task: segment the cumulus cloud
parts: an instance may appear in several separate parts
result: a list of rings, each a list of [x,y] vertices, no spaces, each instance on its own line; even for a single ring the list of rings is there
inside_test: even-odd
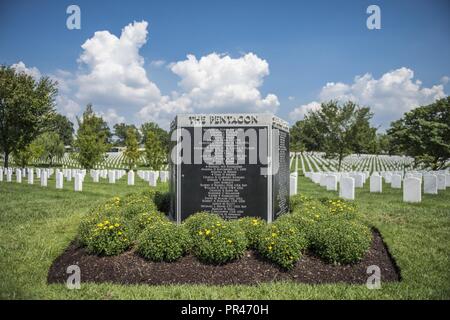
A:
[[[228,55],[221,55],[216,53],[212,53],[199,59],[192,55],[188,55],[186,60],[180,61],[172,64],[170,68],[172,72],[180,77],[179,86],[184,92],[179,99],[190,103],[196,110],[200,110],[231,112],[241,111],[256,112],[274,112],[279,105],[278,98],[273,94],[269,94],[263,98],[259,89],[263,82],[264,77],[269,76],[269,66],[267,62],[256,55],[252,53],[248,53],[238,58],[232,58]]]
[[[35,67],[29,67],[31,68],[26,67],[25,63],[21,61],[19,61],[19,62],[12,65],[11,67],[15,69],[16,73],[24,73],[31,76],[35,79],[38,80],[41,76],[41,72]]]
[[[97,115],[102,117],[110,126],[113,126],[115,124],[125,122],[125,117],[118,115],[116,110],[112,108],[109,108],[105,111],[101,111],[97,113]]]
[[[77,76],[78,87],[76,98],[84,102],[91,102],[95,105],[107,106],[114,105],[119,105],[123,112],[132,113],[136,108],[152,101],[156,102],[161,99],[160,91],[156,85],[150,81],[144,68],[144,59],[139,53],[139,49],[147,42],[147,21],[132,23],[123,28],[119,38],[108,31],[98,31],[81,46],[83,51],[79,59],[83,72]]]
[[[414,80],[414,72],[410,69],[403,67],[383,74],[379,79],[374,78],[371,74],[367,73],[361,76],[355,76],[353,83],[348,84],[340,82],[328,82],[321,90],[318,99],[321,102],[331,100],[337,100],[342,102],[351,100],[361,105],[369,106],[374,113],[374,124],[384,127],[389,126],[390,122],[399,118],[406,112],[418,106],[428,104],[438,99],[446,96],[443,85],[434,85],[428,88],[423,86],[421,80]],[[291,115],[304,116],[301,112],[302,107],[294,109]]]
[[[289,115],[290,120],[295,121],[303,119],[306,113],[310,111],[314,111],[319,110],[321,106],[319,102],[315,101],[309,103],[308,104],[302,105],[294,109]]]
[[[79,69],[73,73],[59,69],[51,76],[58,84],[60,94],[57,100],[59,110],[73,120],[82,110],[87,103],[92,103],[95,109],[110,125],[124,121],[139,123],[146,121],[154,121],[166,128],[177,113],[206,112],[275,112],[279,104],[277,96],[271,93],[263,95],[260,90],[265,77],[269,75],[269,64],[252,52],[235,58],[225,54],[212,53],[198,58],[189,54],[186,59],[168,64],[166,68],[180,78],[178,88],[169,94],[163,95],[157,85],[151,81],[148,73],[144,67],[145,60],[138,51],[148,42],[148,23],[143,21],[130,23],[122,29],[119,37],[107,31],[98,31],[81,45],[82,51],[78,59]],[[38,68],[26,68],[22,61],[16,64],[18,70],[40,75]],[[150,62],[151,67],[158,68],[167,64],[165,60],[155,60]]]
[[[154,60],[152,61],[151,61],[150,65],[157,68],[164,66],[166,62],[165,60]]]

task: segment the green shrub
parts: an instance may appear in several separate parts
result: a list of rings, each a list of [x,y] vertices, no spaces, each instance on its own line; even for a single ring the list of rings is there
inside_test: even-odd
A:
[[[299,212],[295,212],[291,213],[285,214],[279,217],[276,221],[280,223],[284,223],[288,225],[295,226],[300,235],[306,240],[306,245],[308,248],[311,242],[314,237],[315,230],[317,226],[318,222],[320,218],[320,215],[314,216],[316,215],[309,215],[303,214]]]
[[[256,249],[258,244],[259,237],[262,231],[265,227],[267,225],[266,221],[261,219],[262,218],[250,217],[246,217],[239,219],[238,222],[237,222],[244,232],[247,239],[249,249],[250,248]]]
[[[190,247],[190,237],[187,230],[184,226],[180,226],[168,221],[158,221],[146,227],[139,236],[137,244],[137,252],[145,258],[154,261],[163,261],[170,262],[178,259],[185,254]]]
[[[328,208],[328,213],[330,217],[337,217],[346,219],[351,220],[356,219],[360,219],[361,217],[356,207],[355,203],[347,201],[341,199],[337,199],[321,198],[319,201]]]
[[[156,191],[154,198],[154,202],[157,208],[157,210],[166,214],[168,214],[170,209],[170,192],[164,192]]]
[[[130,221],[134,219],[137,215],[146,212],[152,212],[158,210],[154,202],[155,192],[149,192],[145,191],[145,192],[129,194],[122,199],[120,199],[119,206],[118,210],[119,210],[121,215],[126,219]]]
[[[370,229],[366,226],[356,221],[351,221],[343,219],[329,219],[319,222],[315,231],[314,237],[312,240],[312,248],[316,254],[329,263],[348,264],[356,262],[362,259],[370,247],[372,239],[372,235]]]
[[[80,225],[79,232],[79,239],[89,252],[101,255],[117,255],[123,252],[130,247],[131,243],[128,234],[128,229],[123,220],[119,217],[104,218],[100,217],[91,216],[86,219],[84,219]]]
[[[185,219],[183,223],[186,227],[191,235],[195,235],[196,232],[204,225],[212,225],[214,224],[223,222],[223,219],[219,216],[217,214],[213,214],[208,212],[200,212],[192,215]]]
[[[275,222],[267,225],[261,233],[258,245],[258,250],[261,255],[266,258],[277,264],[284,269],[292,269],[297,261],[302,257],[302,251],[306,250],[307,240],[299,231],[296,226],[283,221],[276,220]]]
[[[164,214],[157,211],[151,211],[149,212],[143,212],[139,214],[137,214],[131,223],[131,230],[132,236],[131,234],[132,239],[136,240],[139,236],[139,235],[144,229],[157,223],[164,222],[169,222],[169,220]]]
[[[244,231],[240,228],[238,223],[234,221],[225,221],[216,215],[200,213],[186,220],[185,226],[191,234],[192,240],[192,252],[198,259],[206,263],[221,264],[237,259],[243,256],[247,246],[247,240]]]

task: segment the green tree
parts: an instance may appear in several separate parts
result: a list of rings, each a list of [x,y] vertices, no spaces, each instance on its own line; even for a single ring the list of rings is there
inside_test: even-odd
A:
[[[48,126],[50,131],[56,132],[59,136],[63,142],[64,146],[65,145],[71,146],[73,143],[73,139],[74,129],[73,124],[66,116],[59,114],[55,114],[51,119]]]
[[[30,75],[16,72],[14,68],[2,65],[0,67],[0,141],[1,147],[4,153],[4,164],[7,168],[9,164],[9,155],[13,152],[23,149],[39,134],[45,130],[49,119],[54,115],[55,99],[57,93],[56,82],[51,81],[48,77],[43,77],[38,80],[33,79]]]
[[[132,128],[128,128],[125,141],[126,150],[124,151],[124,155],[126,163],[127,163],[130,170],[132,170],[135,166],[139,160],[141,153],[139,150],[139,147],[137,134],[137,130]]]
[[[166,163],[166,156],[167,154],[156,134],[154,131],[149,130],[146,135],[145,146],[145,155],[147,163],[152,170],[161,170],[162,166]]]
[[[296,143],[303,143],[308,151],[321,151],[325,152],[325,157],[338,160],[338,170],[340,170],[342,162],[345,156],[355,152],[360,153],[365,152],[370,149],[376,136],[376,129],[371,127],[369,121],[373,115],[368,107],[361,107],[350,101],[341,105],[336,101],[331,101],[321,104],[321,109],[314,111],[310,111],[305,115],[305,119],[297,122],[294,129],[297,139]]]
[[[43,146],[39,144],[35,140],[32,142],[27,146],[18,150],[14,150],[13,155],[14,163],[19,166],[23,168],[27,167],[28,165],[32,163],[33,159],[39,159],[43,156],[44,150]]]
[[[61,158],[64,154],[65,149],[64,144],[58,133],[54,132],[45,132],[36,138],[36,139],[33,143],[36,145],[41,147],[42,151],[40,158],[46,163],[48,163],[51,167],[53,164],[53,160],[57,157]]]
[[[448,167],[447,163],[450,158],[450,96],[436,101],[430,105],[418,107],[404,114],[403,118],[392,123],[390,128],[387,132],[391,140],[391,144],[406,155],[413,157],[416,167],[420,165],[435,170],[443,169]]]
[[[78,152],[76,158],[83,168],[90,169],[103,160],[105,153],[109,148],[108,139],[108,130],[105,129],[105,123],[102,118],[97,116],[94,112],[91,104],[88,104],[83,114],[82,119],[77,118],[79,128],[78,129],[76,139],[74,144]]]
[[[156,123],[152,122],[148,122],[141,125],[142,139],[142,144],[143,142],[144,144],[147,139],[148,132],[153,132],[155,135],[157,140],[158,140],[165,151],[167,153],[169,152],[170,138],[170,136],[168,132],[158,126]]]
[[[117,140],[115,141],[115,145],[120,146],[125,146],[128,132],[129,129],[132,129],[135,133],[138,143],[142,138],[140,134],[135,125],[130,125],[123,123],[119,123],[114,125],[114,135],[116,136]]]

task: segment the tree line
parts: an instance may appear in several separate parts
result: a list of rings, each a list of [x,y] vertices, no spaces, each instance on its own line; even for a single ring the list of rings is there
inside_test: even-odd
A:
[[[62,157],[66,151],[74,151],[69,153],[84,168],[93,168],[105,159],[105,153],[113,147],[125,147],[124,158],[129,169],[133,168],[140,164],[139,161],[142,155],[146,158],[148,166],[154,170],[159,170],[166,163],[170,139],[168,133],[153,122],[143,123],[139,129],[134,125],[122,123],[114,125],[113,133],[104,119],[95,113],[92,104],[88,104],[81,117],[76,118],[78,128],[75,132],[73,123],[66,117],[56,112],[55,100],[57,95],[57,84],[48,77],[43,77],[36,79],[25,73],[18,73],[11,66],[0,65],[0,151],[3,155],[4,166],[8,168],[10,161],[10,156],[13,156],[15,164],[22,167],[29,165],[33,159],[38,159],[52,166],[55,158]]]
[[[392,123],[385,133],[377,133],[378,129],[370,125],[373,114],[368,107],[360,106],[351,101],[340,103],[336,101],[329,101],[321,104],[321,109],[308,111],[303,120],[297,121],[291,129],[290,134],[290,143],[291,151],[299,152],[308,151],[317,151],[324,152],[326,158],[338,160],[338,170],[340,170],[343,158],[351,154],[375,154],[402,155],[409,156],[414,158],[413,168],[429,168],[437,170],[449,167],[450,153],[450,96],[438,100],[431,104],[417,107],[404,114],[402,118]]]
[[[159,170],[167,161],[170,142],[169,134],[154,122],[143,123],[139,129],[133,124],[119,123],[114,125],[113,132],[102,118],[94,112],[92,104],[88,104],[81,117],[76,117],[78,128],[76,134],[72,122],[66,117],[56,112],[55,101],[57,94],[57,83],[46,76],[36,79],[24,73],[18,73],[11,66],[0,65],[0,150],[3,154],[5,167],[9,166],[9,158],[12,153],[17,165],[24,167],[28,165],[32,159],[40,159],[52,165],[55,158],[63,156],[67,145],[74,151],[70,153],[85,169],[93,168],[104,160],[105,154],[111,147],[125,147],[124,156],[129,169],[137,166],[142,155],[146,157],[147,165],[154,170]],[[368,107],[358,105],[351,101],[346,102],[330,101],[322,103],[320,109],[308,112],[302,120],[295,122],[290,131],[290,149],[297,152],[310,151],[324,152],[326,158],[337,159],[339,171],[343,160],[348,154],[356,153],[402,155],[414,157],[414,167],[426,167],[435,170],[448,167],[450,156],[450,97],[446,97],[426,106],[420,106],[404,114],[402,118],[392,123],[385,133],[378,133],[378,129],[369,124],[373,114]]]

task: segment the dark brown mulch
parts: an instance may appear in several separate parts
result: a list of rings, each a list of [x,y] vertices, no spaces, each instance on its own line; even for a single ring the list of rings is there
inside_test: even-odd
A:
[[[306,253],[297,264],[294,269],[288,272],[281,270],[272,263],[262,259],[253,251],[246,252],[245,256],[239,260],[220,266],[203,264],[191,255],[186,256],[173,263],[147,261],[133,251],[129,251],[115,257],[101,257],[88,254],[85,249],[78,247],[74,242],[56,259],[50,268],[48,275],[48,283],[65,283],[68,276],[66,272],[67,267],[71,265],[79,265],[81,272],[81,282],[106,282],[124,284],[148,284],[152,285],[173,284],[206,284],[215,285],[238,284],[253,284],[265,282],[284,280],[290,280],[303,283],[313,284],[342,282],[356,284],[365,284],[369,275],[366,272],[368,266],[373,265],[379,266],[381,270],[381,278],[382,282],[400,281],[400,274],[399,270],[387,249],[378,231],[373,230],[373,244],[363,260],[356,264],[350,265],[334,265],[328,264],[311,254]]]

